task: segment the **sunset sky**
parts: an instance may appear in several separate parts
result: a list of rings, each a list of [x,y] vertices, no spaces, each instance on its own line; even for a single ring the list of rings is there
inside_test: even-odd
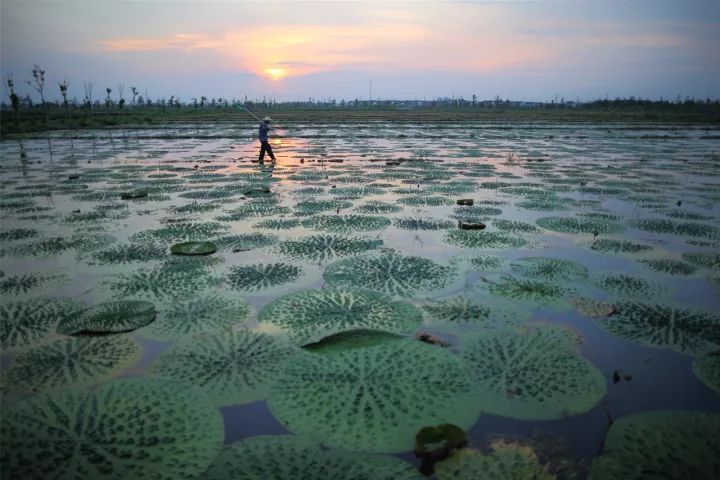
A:
[[[548,100],[555,97],[588,99],[631,95],[649,98],[687,96],[719,98],[720,94],[720,1],[654,1],[478,2],[377,1],[347,2],[154,1],[108,0],[65,1],[2,0],[2,78],[12,73],[21,95],[31,91],[24,83],[35,62],[47,69],[48,98],[60,97],[57,82],[68,79],[70,95],[83,99],[83,81],[93,81],[96,98],[104,96],[106,86],[116,91],[119,83],[155,97],[179,96],[184,102],[193,97],[274,97],[279,100],[342,98],[367,100],[371,81],[373,98],[431,98],[451,95],[487,99],[497,96],[521,100]]]

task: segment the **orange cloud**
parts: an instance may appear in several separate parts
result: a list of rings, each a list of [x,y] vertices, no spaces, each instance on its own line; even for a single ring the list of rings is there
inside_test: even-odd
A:
[[[190,52],[207,49],[220,54],[228,63],[274,80],[280,80],[287,77],[345,68],[383,69],[392,71],[403,70],[418,70],[489,71],[506,66],[543,60],[552,52],[536,43],[531,37],[505,33],[484,29],[478,32],[447,32],[418,25],[388,24],[378,23],[373,25],[337,26],[309,26],[287,25],[247,28],[240,32],[227,32],[216,35],[198,34],[177,34],[156,38],[120,38],[100,42],[101,49],[108,52],[135,52],[165,50],[174,50]]]

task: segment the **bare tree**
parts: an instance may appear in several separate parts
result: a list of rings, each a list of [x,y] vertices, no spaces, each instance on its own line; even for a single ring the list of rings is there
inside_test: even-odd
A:
[[[20,100],[19,96],[15,93],[14,88],[14,81],[11,75],[7,77],[6,82],[10,92],[9,96],[11,104],[12,109],[15,115],[15,120],[16,126],[19,122],[19,112]]]
[[[123,98],[123,94],[125,86],[122,84],[118,84],[118,88],[119,98],[118,105],[120,109],[122,116],[124,109],[125,99]]]
[[[92,82],[84,82],[84,89],[85,95],[84,102],[88,109],[88,115],[91,115],[92,103],[93,86]]]
[[[33,77],[33,81],[26,81],[26,83],[38,92],[40,96],[43,110],[44,118],[45,122],[47,122],[48,118],[46,105],[44,99],[44,94],[43,94],[45,79],[45,71],[36,63],[32,71]]]
[[[63,98],[63,105],[66,111],[66,114],[69,118],[69,105],[67,99],[67,91],[69,84],[70,83],[66,80],[62,81],[64,82],[58,84],[59,86],[60,91]]]
[[[107,87],[106,88],[106,95],[107,93],[106,104],[107,110],[110,111],[110,108],[112,104],[112,101],[110,95],[112,91],[111,88]]]
[[[132,97],[132,105],[134,108],[136,104],[136,100],[138,93],[138,91],[136,87],[132,86],[131,85]]]

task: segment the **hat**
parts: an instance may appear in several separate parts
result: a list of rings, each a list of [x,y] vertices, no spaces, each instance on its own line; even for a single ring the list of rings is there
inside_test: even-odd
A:
[[[273,120],[269,117],[269,116],[265,116],[263,119],[264,122],[269,122]]]

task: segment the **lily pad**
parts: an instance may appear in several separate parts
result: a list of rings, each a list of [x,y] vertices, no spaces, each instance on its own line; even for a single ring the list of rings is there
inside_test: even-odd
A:
[[[355,208],[355,211],[364,214],[394,213],[402,210],[402,207],[389,203],[378,201],[370,201],[365,204]]]
[[[282,328],[295,343],[302,344],[316,342],[324,337],[347,330],[365,328],[397,333],[410,333],[422,322],[421,312],[408,303],[393,300],[389,297],[377,292],[365,290],[347,290],[323,289],[305,291],[283,296],[271,302],[260,311],[258,318],[260,322],[275,325]]]
[[[515,271],[521,274],[529,277],[538,278],[548,281],[571,281],[582,280],[588,277],[588,269],[583,265],[569,260],[547,257],[522,257],[511,263],[511,268]]]
[[[197,390],[168,381],[132,378],[112,382],[90,392],[64,390],[13,404],[3,412],[2,427],[3,448],[0,457],[3,473],[10,478],[112,478],[192,479],[201,474],[212,461],[221,445],[224,437],[222,419],[219,410],[208,405],[207,401]]]
[[[584,217],[545,217],[537,220],[536,224],[545,229],[557,232],[577,234],[577,233],[602,234],[618,233],[624,230],[621,224],[608,220]]]
[[[324,277],[329,285],[337,287],[353,287],[366,288],[388,294],[406,297],[411,297],[419,291],[429,291],[443,289],[456,274],[456,269],[451,266],[443,266],[429,259],[415,256],[404,256],[394,252],[382,253],[384,254],[360,256],[338,261],[328,266],[325,271]]]
[[[603,239],[597,239],[592,244],[590,248],[601,252],[610,253],[630,253],[635,254],[649,251],[653,248],[651,245],[639,244],[625,240]]]
[[[393,225],[398,228],[405,230],[417,231],[422,230],[439,230],[453,228],[457,225],[454,221],[430,218],[402,217],[393,219]]]
[[[9,277],[5,277],[0,280],[0,293],[5,294],[17,295],[24,294],[35,294],[45,292],[57,288],[71,279],[66,275],[61,273],[53,273],[38,271]]]
[[[294,348],[266,334],[245,330],[240,330],[211,335],[202,335],[187,339],[179,343],[161,355],[149,368],[148,374],[199,387],[206,393],[213,404],[221,406],[249,403],[266,398],[268,393],[268,383],[279,374],[282,364],[296,352]]]
[[[462,449],[448,459],[436,464],[436,474],[439,480],[475,480],[479,479],[488,480],[523,480],[527,479],[540,480],[554,480],[554,476],[546,472],[543,467],[539,464],[537,456],[531,448],[502,440],[496,440],[491,443],[491,452],[485,453],[477,450],[467,449]]]
[[[57,323],[73,317],[84,308],[83,304],[67,299],[42,298],[26,301],[12,302],[0,301],[0,345],[4,351],[10,351],[36,345],[55,333]]]
[[[694,274],[697,270],[696,266],[679,260],[669,259],[658,259],[656,260],[642,260],[641,262],[653,270],[672,275],[685,276]]]
[[[698,479],[702,478],[707,479],[716,478],[720,467],[720,414],[712,413],[669,411],[654,411],[622,417],[613,423],[606,436],[602,452],[593,462],[589,478],[595,480],[603,480],[661,478],[671,480]]]
[[[197,298],[172,302],[165,306],[159,313],[155,321],[140,329],[135,332],[146,338],[167,341],[178,340],[206,333],[229,333],[233,327],[244,322],[250,313],[250,305],[245,301],[238,298],[228,298],[215,295],[210,295]]]
[[[287,240],[279,243],[276,250],[282,255],[292,258],[302,259],[314,262],[326,262],[336,258],[358,254],[381,247],[384,241],[375,239],[339,236],[331,235],[313,235],[294,240]]]
[[[188,256],[203,255],[208,255],[217,252],[217,247],[214,243],[205,241],[204,242],[190,241],[172,245],[170,251],[174,255],[184,255]]]
[[[58,333],[67,335],[112,333],[129,332],[148,324],[154,320],[156,315],[155,307],[152,303],[144,301],[117,301],[102,303],[88,308],[71,317],[61,320],[57,327]]]
[[[707,268],[720,271],[720,253],[712,252],[689,252],[682,255],[683,259],[691,263],[700,267]]]
[[[619,302],[616,314],[598,322],[601,326],[612,333],[628,340],[647,345],[672,349],[681,353],[696,355],[712,350],[720,344],[720,314],[674,307],[665,305],[636,302]]]
[[[694,374],[706,385],[710,388],[720,393],[720,350],[716,350],[694,360],[692,367]]]
[[[396,334],[385,331],[364,329],[355,329],[353,330],[348,330],[325,337],[316,342],[306,344],[301,347],[305,350],[317,353],[330,353],[346,351],[356,348],[361,348],[404,339],[403,335]]]
[[[76,337],[59,339],[22,352],[16,356],[7,372],[7,383],[14,389],[30,392],[35,392],[61,387],[93,385],[111,377],[134,364],[140,357],[140,348],[129,336],[116,335],[101,337]]]
[[[605,394],[605,379],[598,369],[577,354],[578,336],[566,328],[558,326],[525,327],[521,330],[511,329],[484,331],[467,335],[461,347],[461,355],[480,387],[479,405],[485,413],[525,420],[545,420],[558,419],[588,411],[596,405]]]
[[[257,436],[225,446],[203,476],[204,480],[258,480],[262,479],[283,480],[311,479],[316,480],[419,480],[423,478],[412,465],[400,459],[390,456],[329,450],[324,448],[319,444],[296,436],[282,435],[280,436]]]
[[[361,231],[381,230],[390,225],[390,220],[384,217],[365,215],[315,215],[302,222],[303,227],[343,234]]]
[[[447,243],[461,247],[479,249],[485,248],[490,249],[495,249],[518,248],[525,245],[526,241],[522,237],[517,237],[500,232],[493,232],[474,230],[452,230],[446,233],[444,240]]]
[[[464,429],[473,424],[478,416],[477,397],[473,395],[473,384],[462,363],[447,350],[416,341],[407,339],[326,354],[306,353],[295,357],[273,384],[268,404],[275,417],[294,433],[319,441],[330,447],[373,452],[402,452],[412,449],[415,432],[428,424],[454,423]]]
[[[282,263],[271,263],[269,264],[259,264],[243,266],[235,266],[231,267],[226,279],[230,286],[234,289],[248,291],[256,291],[296,281],[302,274],[302,269],[298,266]]]
[[[551,283],[542,281],[524,279],[520,279],[510,276],[505,276],[498,282],[491,282],[487,285],[479,284],[483,287],[487,287],[488,291],[494,295],[516,300],[549,303],[562,303],[565,296],[576,291],[570,287],[565,287]]]
[[[667,287],[656,282],[649,281],[643,278],[620,274],[610,274],[598,276],[594,280],[594,284],[599,288],[609,293],[623,297],[633,297],[637,298],[650,299],[659,295],[667,291]]]

